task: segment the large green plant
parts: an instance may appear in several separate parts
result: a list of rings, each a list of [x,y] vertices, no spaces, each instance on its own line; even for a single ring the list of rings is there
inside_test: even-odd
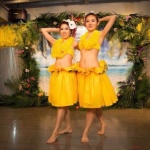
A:
[[[128,57],[128,61],[129,61],[133,62],[133,66],[131,71],[129,73],[127,80],[123,82],[119,82],[120,88],[120,90],[118,94],[119,96],[119,102],[114,106],[124,108],[133,107],[140,108],[145,107],[149,107],[150,105],[150,104],[147,103],[147,101],[150,95],[150,80],[146,75],[145,71],[144,70],[146,63],[147,50],[150,48],[150,38],[148,35],[148,34],[150,27],[150,19],[148,19],[144,17],[145,18],[141,18],[141,21],[139,25],[134,27],[131,34],[125,33],[122,35],[124,38],[124,35],[133,35],[131,36],[127,36],[127,38],[126,38],[129,44],[128,50],[127,53]],[[120,34],[121,39],[123,39],[121,36]]]

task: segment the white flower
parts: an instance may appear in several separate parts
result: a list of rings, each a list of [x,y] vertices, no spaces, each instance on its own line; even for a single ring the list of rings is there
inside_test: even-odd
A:
[[[71,29],[75,29],[77,27],[74,21],[69,19],[65,20],[62,21],[68,22],[70,30]]]
[[[52,23],[55,25],[57,25],[57,22],[55,21]]]
[[[86,12],[84,16],[87,16],[89,14],[94,14],[94,11],[91,11],[87,13]]]
[[[117,28],[114,28],[114,32],[117,32]]]
[[[25,72],[29,72],[29,69],[25,69]]]

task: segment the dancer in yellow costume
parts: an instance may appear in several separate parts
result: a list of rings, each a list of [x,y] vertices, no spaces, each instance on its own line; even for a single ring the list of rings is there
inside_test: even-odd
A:
[[[79,47],[81,55],[81,58],[77,68],[78,73],[77,74],[78,85],[79,99],[80,107],[84,108],[88,108],[88,110],[86,116],[86,123],[85,128],[82,135],[81,142],[89,142],[88,135],[89,130],[96,115],[100,122],[101,128],[98,132],[99,135],[103,135],[105,131],[106,124],[102,116],[102,111],[101,107],[106,106],[110,106],[117,101],[117,97],[112,85],[107,75],[106,76],[107,65],[105,61],[104,60],[98,61],[97,57],[101,46],[104,39],[114,23],[116,19],[115,15],[105,17],[100,19],[92,12],[91,12],[85,15],[85,27],[87,28],[88,32],[87,32],[82,36],[81,36],[78,47]],[[100,22],[102,22],[103,21],[108,21],[106,25],[102,31],[100,31],[96,30],[96,29]]]
[[[69,20],[65,21],[61,23],[59,28],[42,28],[41,31],[45,37],[52,45],[51,56],[56,59],[55,64],[49,67],[47,70],[51,72],[50,83],[49,97],[49,101],[53,106],[57,107],[57,111],[56,122],[54,129],[50,137],[47,142],[47,143],[51,143],[55,142],[59,134],[67,133],[71,133],[72,132],[72,128],[70,122],[70,112],[68,106],[70,106],[76,103],[77,101],[77,83],[75,70],[75,66],[73,64],[72,66],[72,61],[74,54],[74,49],[77,45],[77,43],[71,35],[70,37],[72,29],[76,27],[74,22],[72,21],[71,20],[71,25]],[[54,38],[49,34],[51,32],[59,32],[61,37],[61,38],[57,40]],[[59,129],[63,120],[64,118],[66,121],[66,128],[62,131],[59,132]]]

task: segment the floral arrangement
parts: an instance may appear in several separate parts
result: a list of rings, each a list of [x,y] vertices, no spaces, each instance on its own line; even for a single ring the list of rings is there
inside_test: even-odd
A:
[[[148,101],[150,93],[150,81],[149,77],[146,76],[146,72],[144,70],[146,66],[146,61],[147,51],[150,47],[150,34],[149,36],[150,28],[150,18],[146,17],[140,17],[142,18],[138,18],[136,26],[134,27],[132,22],[132,32],[126,33],[129,36],[126,36],[125,42],[129,43],[127,54],[128,58],[128,61],[133,62],[133,65],[132,70],[129,71],[128,77],[126,81],[117,83],[120,85],[120,89],[118,93],[119,101],[115,106],[123,108],[135,107],[138,108],[149,107],[150,105]],[[128,19],[133,19],[130,15]],[[140,24],[139,22],[140,19]]]
[[[20,59],[21,65],[21,77],[17,78],[8,79],[5,84],[13,93],[11,96],[7,95],[0,96],[1,103],[4,105],[8,105],[6,104],[12,105],[16,107],[42,106],[46,104],[47,102],[47,97],[46,97],[44,92],[41,91],[38,85],[39,81],[39,73],[40,71],[37,63],[33,55],[36,51],[36,45],[38,44],[40,35],[39,31],[34,22],[30,21],[26,23],[21,23],[17,25],[2,26],[1,30],[7,33],[5,37],[2,38],[3,42],[1,46],[12,46],[17,48],[18,50],[16,53]],[[9,43],[8,36],[10,37],[10,34],[8,34],[7,29],[10,33],[14,33],[10,39],[12,39]]]
[[[16,34],[14,30],[12,29],[17,25],[8,25],[10,26],[6,25],[8,26],[1,26],[0,29],[0,38],[1,36],[0,41],[0,47],[4,47],[8,46],[6,47],[12,46],[13,46],[13,47],[17,45],[16,41],[15,41],[17,37],[16,38]],[[9,36],[9,39],[7,35],[10,35],[12,36]]]
[[[146,59],[147,51],[150,46],[150,17],[137,14],[123,15],[117,14],[117,19],[107,38],[109,40],[113,41],[114,39],[118,39],[120,44],[120,54],[121,56],[123,44],[128,42],[128,49],[127,53],[128,57],[128,61],[133,62],[133,68],[129,71],[127,81],[119,82],[119,86],[118,97],[119,101],[111,107],[122,108],[126,108],[133,107],[135,108],[150,107],[150,103],[148,100],[150,93],[150,79],[146,75],[144,70],[146,63]],[[29,106],[42,105],[42,102],[47,103],[47,98],[42,91],[39,90],[38,84],[39,76],[39,72],[38,65],[32,56],[35,51],[34,45],[36,45],[40,38],[39,37],[40,34],[38,29],[42,27],[58,27],[59,23],[63,20],[67,20],[69,19],[73,21],[78,25],[83,25],[84,17],[85,13],[73,12],[63,12],[58,14],[48,13],[42,14],[34,20],[26,23],[19,26],[0,26],[0,34],[3,35],[6,31],[12,34],[7,35],[12,35],[9,42],[5,36],[0,40],[0,47],[5,46],[17,46],[19,50],[17,54],[22,60],[22,75],[19,79],[7,82],[6,85],[12,87],[13,87],[15,93],[16,93],[15,98],[18,99],[23,95],[25,99],[26,105],[24,106]],[[100,17],[111,15],[111,13],[107,13],[99,12],[97,15]],[[3,105],[6,98],[6,96],[0,96],[0,101]],[[14,103],[10,97],[6,99],[11,99],[7,104],[11,104]],[[103,27],[106,23],[102,23],[99,28]],[[12,84],[17,85],[16,88]]]

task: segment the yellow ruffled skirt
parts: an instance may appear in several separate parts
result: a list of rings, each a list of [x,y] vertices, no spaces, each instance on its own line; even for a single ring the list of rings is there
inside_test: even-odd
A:
[[[80,107],[85,108],[99,108],[103,106],[110,106],[116,102],[117,101],[117,97],[113,87],[106,73],[105,73],[108,67],[107,66],[106,62],[103,60],[102,60],[99,62],[100,66],[98,67],[84,69],[79,66],[79,63],[76,68],[77,72],[78,90],[79,97],[79,101]]]
[[[75,65],[69,66],[71,67],[63,68],[58,68],[54,66],[56,65],[51,65],[53,66],[48,67],[48,71],[51,72],[50,81],[49,96],[48,100],[52,105],[57,107],[70,106],[76,103],[77,101],[77,79],[75,69]]]

